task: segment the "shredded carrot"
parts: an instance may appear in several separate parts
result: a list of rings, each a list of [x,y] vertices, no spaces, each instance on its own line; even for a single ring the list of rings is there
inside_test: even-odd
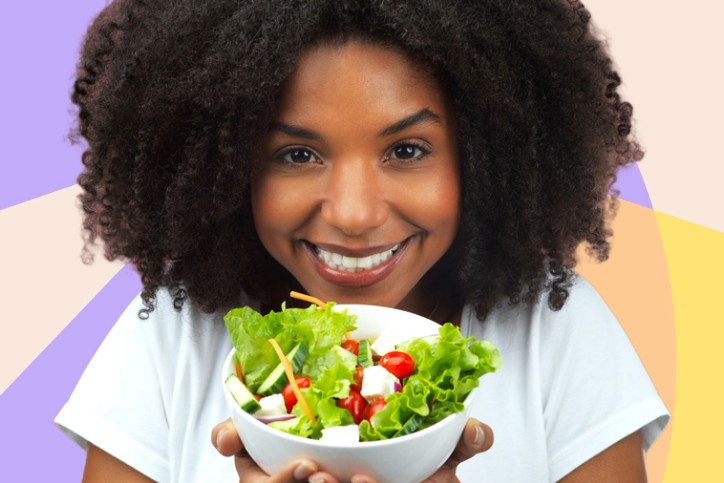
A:
[[[299,403],[306,414],[315,425],[317,421],[314,415],[304,397],[297,383],[292,366],[290,362],[277,343],[273,338],[268,340],[273,347],[279,357],[293,391]]]
[[[290,296],[297,299],[301,300],[306,301],[319,306],[322,310],[326,310],[326,304],[317,298],[312,296],[300,293],[295,291],[291,291]]]
[[[243,374],[242,373],[241,366],[238,362],[236,365],[236,373],[241,382],[244,382]]]
[[[349,340],[354,340],[349,332],[346,332],[345,335],[346,339]]]

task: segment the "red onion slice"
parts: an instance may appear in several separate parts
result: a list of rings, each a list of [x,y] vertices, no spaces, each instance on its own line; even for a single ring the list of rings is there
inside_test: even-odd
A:
[[[273,422],[290,420],[295,418],[296,416],[292,414],[285,415],[280,415],[258,416],[253,416],[257,419],[264,424],[268,424]]]
[[[397,393],[402,391],[402,385],[398,382],[394,382],[393,385],[393,392]]]

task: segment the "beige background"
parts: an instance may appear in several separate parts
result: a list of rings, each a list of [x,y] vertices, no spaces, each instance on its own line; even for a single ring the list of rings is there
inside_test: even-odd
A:
[[[608,37],[611,50],[624,83],[623,92],[634,106],[635,129],[647,152],[645,159],[639,164],[655,210],[724,232],[724,199],[721,185],[724,180],[724,155],[720,143],[724,126],[724,34],[721,26],[724,15],[724,0],[707,0],[688,2],[665,0],[584,0],[600,30]]]
[[[2,309],[0,317],[0,395],[87,304],[124,265],[117,263],[110,263],[98,255],[94,264],[89,266],[81,263],[80,255],[83,244],[80,233],[81,215],[76,205],[76,197],[81,191],[79,187],[73,186],[0,211],[0,226],[3,234],[0,255],[0,305]]]

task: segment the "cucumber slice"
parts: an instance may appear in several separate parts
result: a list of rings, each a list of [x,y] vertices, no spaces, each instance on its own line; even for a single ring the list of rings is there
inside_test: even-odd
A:
[[[231,374],[226,380],[225,383],[227,387],[236,401],[245,412],[252,414],[261,409],[261,406],[251,392],[235,374]]]
[[[371,347],[370,341],[366,339],[360,341],[359,346],[358,362],[361,366],[365,368],[372,367],[374,364],[373,353]]]
[[[415,413],[403,426],[398,432],[393,435],[393,439],[394,438],[410,434],[416,431],[421,425],[425,418],[419,414]]]
[[[262,396],[268,396],[274,394],[280,393],[289,382],[283,364],[280,362],[264,381],[263,381],[258,390],[258,394]],[[286,356],[291,363],[293,370],[296,374],[302,366],[308,353],[308,348],[303,342],[299,342]]]

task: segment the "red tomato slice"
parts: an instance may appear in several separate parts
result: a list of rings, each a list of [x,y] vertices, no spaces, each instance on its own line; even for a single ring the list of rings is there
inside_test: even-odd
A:
[[[356,355],[359,355],[359,342],[351,339],[349,339],[342,342],[341,347],[352,353]]]
[[[380,363],[386,370],[394,375],[401,380],[413,374],[415,370],[415,363],[412,357],[406,353],[398,351],[390,351],[381,358]]]
[[[362,387],[363,379],[364,368],[361,366],[357,366],[356,368],[356,372],[354,375],[355,384],[350,386],[350,389],[353,390],[360,392]]]
[[[292,408],[297,404],[297,398],[293,391],[292,387],[290,383],[288,383],[281,393],[284,397],[287,413],[291,413]],[[305,376],[300,376],[295,378],[296,382],[300,389],[310,387],[311,383],[311,379]]]
[[[380,399],[369,406],[369,409],[367,413],[366,419],[372,424],[372,416],[383,409],[387,403],[384,399]]]
[[[346,409],[351,413],[356,424],[360,424],[363,419],[363,415],[367,405],[365,400],[358,391],[351,390],[348,397],[337,401],[337,406],[341,408]]]

